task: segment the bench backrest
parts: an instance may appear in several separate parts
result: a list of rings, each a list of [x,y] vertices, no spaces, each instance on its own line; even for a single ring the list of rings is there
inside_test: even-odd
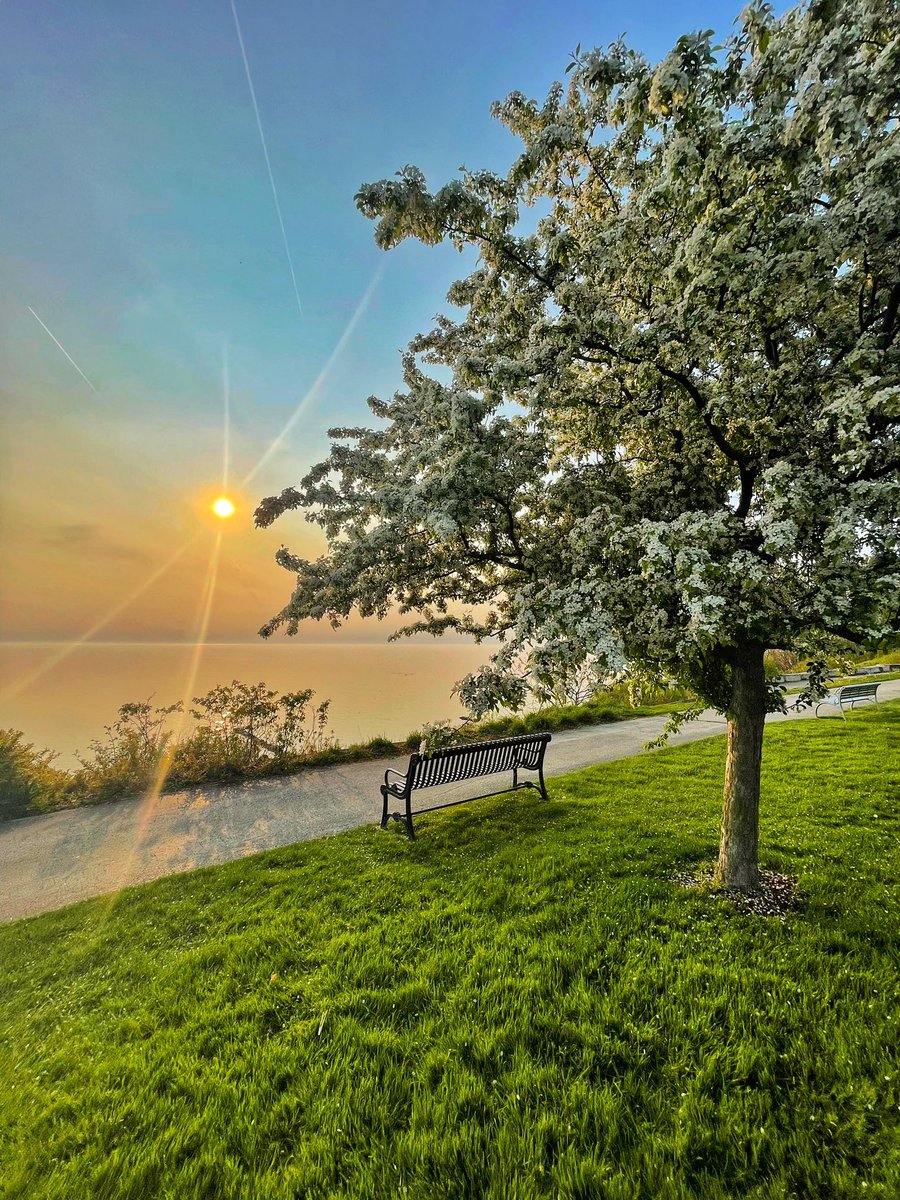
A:
[[[848,685],[839,689],[840,699],[845,699],[862,698],[868,696],[875,696],[879,683],[870,683],[868,684]]]
[[[436,750],[428,755],[412,754],[410,761],[409,772],[413,789],[441,785],[521,767],[527,769],[536,770],[543,756],[545,746],[552,738],[547,732]]]

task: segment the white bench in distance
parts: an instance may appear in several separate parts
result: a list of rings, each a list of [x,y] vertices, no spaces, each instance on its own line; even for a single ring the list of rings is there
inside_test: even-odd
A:
[[[823,704],[838,707],[842,716],[846,721],[845,705],[853,709],[856,703],[873,702],[878,706],[877,691],[881,683],[873,683],[845,685],[832,691],[819,702],[816,707],[815,715],[819,716],[819,709]]]

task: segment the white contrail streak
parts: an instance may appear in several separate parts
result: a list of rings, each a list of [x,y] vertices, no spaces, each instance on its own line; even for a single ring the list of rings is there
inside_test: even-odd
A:
[[[26,306],[28,310],[34,317],[71,364],[92,390],[97,394],[97,389],[47,326],[30,306]]]
[[[309,389],[303,397],[283,428],[248,474],[243,478],[241,486],[245,487],[256,475],[273,454],[277,451],[305,411],[314,400],[318,392],[352,335],[359,321],[365,312],[385,270],[386,260],[382,261],[340,338],[322,369]]]
[[[262,124],[251,73],[234,0],[230,0],[238,40],[241,52],[251,99],[267,169],[275,207],[278,219],[298,310],[302,318],[303,314],[294,267],[286,233],[284,222]]]

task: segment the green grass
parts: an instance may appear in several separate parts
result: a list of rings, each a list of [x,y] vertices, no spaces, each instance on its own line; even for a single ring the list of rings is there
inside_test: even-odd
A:
[[[842,676],[827,680],[829,689],[851,684],[872,683],[870,682],[883,683],[900,679],[900,672],[887,672],[866,676]],[[792,686],[785,691],[788,696],[804,691],[804,686]]]
[[[854,664],[859,667],[863,667],[872,665],[893,664],[900,662],[900,640],[898,640],[898,644],[895,649],[883,650],[873,654],[867,655]]]
[[[721,737],[551,780],[549,804],[522,793],[419,818],[417,843],[369,828],[165,880],[0,928],[0,1196],[73,1200],[378,1198],[523,1200],[530,1197],[630,1200],[896,1197],[900,1192],[900,885],[900,703],[838,721],[788,723],[767,729],[762,833],[764,866],[798,875],[805,905],[784,921],[742,915],[714,895],[683,890],[669,880],[674,871],[712,860],[716,846],[723,764]]]
[[[888,682],[900,678],[900,672],[885,672],[874,675],[866,676],[844,676],[829,682],[829,686],[833,687],[856,683],[871,682]]]
[[[543,731],[558,731],[588,725],[612,723],[646,716],[668,714],[690,707],[694,700],[682,690],[673,691],[672,698],[653,703],[633,705],[626,698],[624,688],[617,688],[612,693],[603,692],[583,704],[547,706],[521,716],[515,715],[486,720],[463,729],[460,741],[471,741]]]

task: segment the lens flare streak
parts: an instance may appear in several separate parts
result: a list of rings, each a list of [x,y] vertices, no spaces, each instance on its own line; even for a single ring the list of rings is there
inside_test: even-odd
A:
[[[379,266],[327,361],[283,428],[247,475],[242,479],[241,488],[246,487],[258,473],[269,459],[276,453],[306,410],[315,400],[323,384],[341,355],[367,309],[384,273],[387,262],[383,259]]]
[[[131,849],[125,860],[119,862],[107,881],[111,892],[103,914],[104,919],[110,915],[122,888],[126,886],[131,878],[132,870],[148,830],[173,760],[174,752],[188,719],[188,707],[193,697],[201,659],[206,645],[215,593],[223,535],[221,528],[215,536],[201,595],[201,609],[197,632],[183,690],[181,711],[177,716],[166,752],[161,759],[152,782],[142,799],[136,819]]]

